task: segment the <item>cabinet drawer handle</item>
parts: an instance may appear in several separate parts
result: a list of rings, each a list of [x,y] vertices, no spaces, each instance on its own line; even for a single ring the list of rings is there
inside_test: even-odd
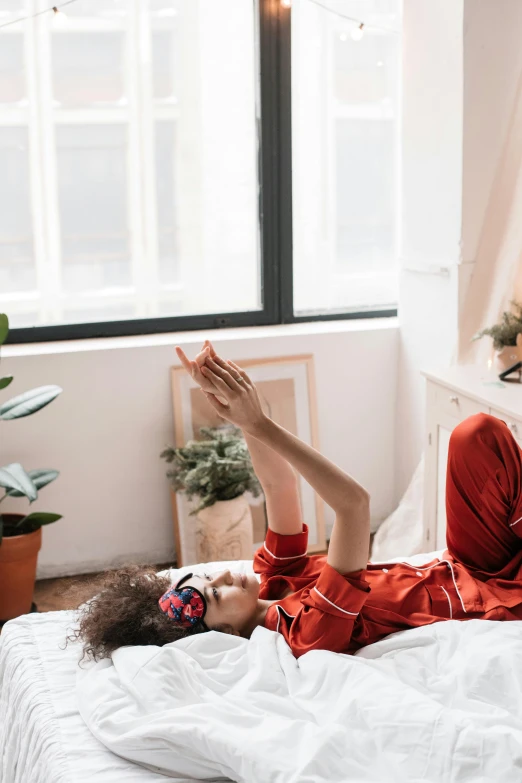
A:
[[[517,434],[518,431],[516,423],[515,424],[514,422],[509,424],[509,429],[515,434]]]
[[[450,402],[458,404],[459,402],[458,396],[450,396]]]

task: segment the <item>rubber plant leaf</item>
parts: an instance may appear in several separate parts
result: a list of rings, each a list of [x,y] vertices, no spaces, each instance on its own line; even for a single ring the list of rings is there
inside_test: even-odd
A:
[[[51,469],[35,469],[27,472],[27,474],[31,479],[38,490],[55,480],[59,475],[58,471]],[[20,497],[25,494],[15,489],[11,489],[6,492],[6,496],[16,497]]]
[[[9,331],[9,323],[7,315],[3,313],[0,313],[0,346],[4,343]]]
[[[12,463],[8,465],[0,468],[0,486],[9,490],[14,489],[18,490],[32,502],[37,499],[38,495],[37,488],[20,463]]]
[[[5,388],[12,382],[13,378],[13,376],[9,376],[1,378],[0,379],[0,390],[1,390]]]
[[[44,525],[52,523],[62,518],[62,515],[46,512],[34,512],[19,520],[14,526],[15,528],[28,521],[35,523],[39,525]]]
[[[47,405],[59,395],[63,391],[61,387],[54,385],[44,386],[28,391],[9,400],[0,407],[0,420],[9,420],[19,418],[33,414]]]

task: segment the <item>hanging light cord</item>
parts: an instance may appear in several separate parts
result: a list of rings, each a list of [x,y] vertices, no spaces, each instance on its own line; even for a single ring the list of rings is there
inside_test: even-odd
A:
[[[325,5],[317,0],[307,0],[311,3],[336,16],[353,22],[359,25],[359,27],[369,27],[373,29],[381,30],[386,32],[398,34],[398,31],[393,29],[372,25],[367,25],[360,20],[342,13]],[[58,6],[54,6],[40,11],[32,15],[22,17],[0,24],[0,29],[21,22],[46,14],[52,11],[56,13],[58,11],[74,2],[78,0],[66,0]]]
[[[61,3],[60,6],[54,6],[43,10],[36,13],[32,15],[22,17],[0,24],[0,29],[21,22],[31,19],[50,12],[57,12],[62,8],[69,5],[74,2],[77,2],[77,0],[65,0],[65,2]]]
[[[364,23],[359,19],[351,17],[325,5],[317,0],[307,0],[311,3],[336,16],[356,23],[360,27],[379,30],[391,33],[398,34],[397,30]]]

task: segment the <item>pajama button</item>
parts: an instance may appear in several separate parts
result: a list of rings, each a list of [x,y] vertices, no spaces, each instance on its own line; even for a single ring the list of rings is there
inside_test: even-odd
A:
[[[383,568],[382,570],[384,573],[388,573],[388,569],[387,568]]]
[[[423,576],[422,572],[418,571],[415,573],[419,576]]]

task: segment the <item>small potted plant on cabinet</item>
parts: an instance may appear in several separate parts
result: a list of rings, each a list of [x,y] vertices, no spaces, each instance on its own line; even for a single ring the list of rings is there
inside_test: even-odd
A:
[[[159,455],[174,466],[166,474],[176,492],[184,492],[190,500],[195,495],[201,500],[189,514],[196,516],[195,527],[197,562],[206,562],[223,560],[252,559],[253,535],[252,514],[245,494],[248,490],[257,498],[261,492],[261,487],[255,474],[248,449],[240,429],[230,426],[220,427],[201,427],[200,432],[204,439],[189,441],[184,447],[176,448],[168,447]]]
[[[26,515],[13,513],[0,513],[0,625],[8,620],[31,611],[38,553],[41,546],[41,526],[57,521],[62,515],[46,512],[34,512]],[[14,462],[0,468],[0,486],[7,491],[0,499],[0,504],[8,497],[26,497],[31,505],[38,497],[38,490],[56,479],[60,473],[52,469],[34,469],[26,472],[20,463]],[[47,405],[63,391],[59,386],[49,385],[36,388],[14,397],[0,405],[0,421],[5,422],[33,414]],[[9,330],[9,321],[5,314],[0,313],[0,346],[5,343]],[[0,377],[0,391],[11,384],[13,377]]]
[[[518,312],[514,313],[508,311],[503,313],[501,322],[492,326],[481,330],[472,337],[472,342],[484,336],[489,336],[493,338],[493,347],[496,351],[495,358],[495,363],[496,369],[500,372],[507,369],[515,364],[522,359],[522,306],[513,299],[510,303],[515,307]]]

